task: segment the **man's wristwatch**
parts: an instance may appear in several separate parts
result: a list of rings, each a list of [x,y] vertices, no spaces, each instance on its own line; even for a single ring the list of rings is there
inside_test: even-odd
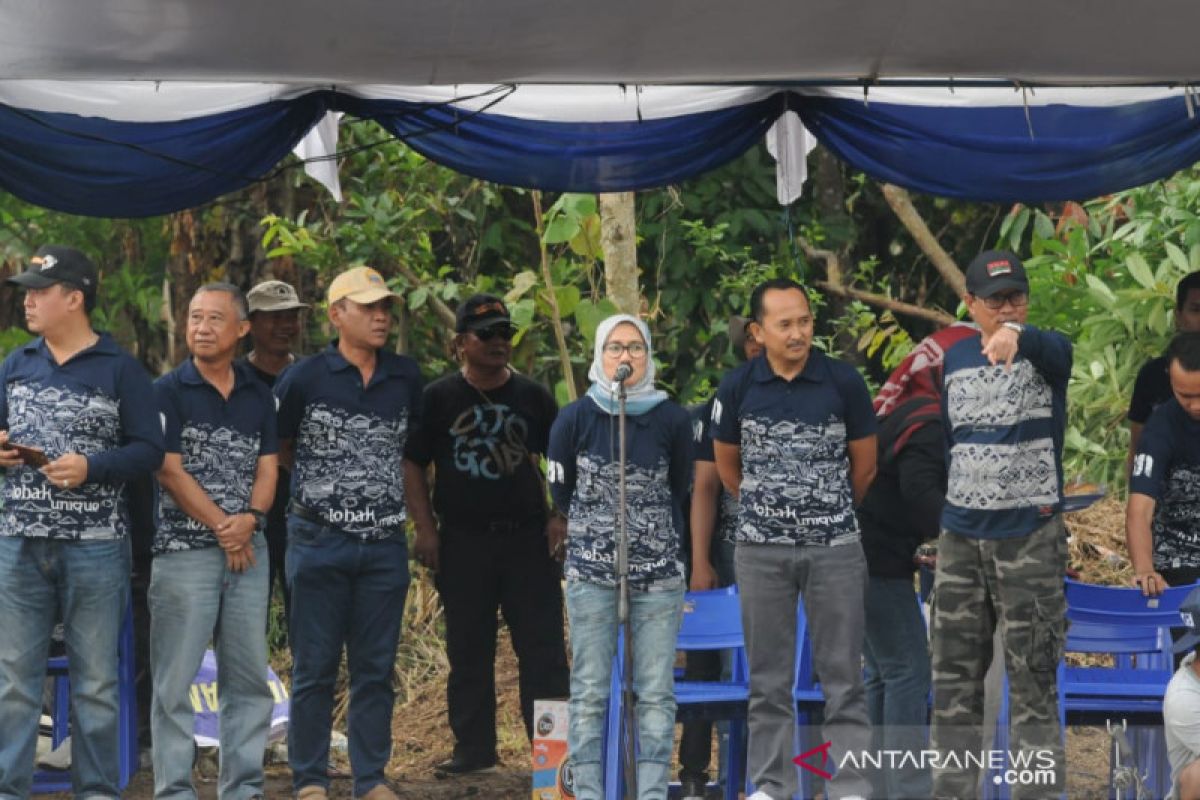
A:
[[[266,513],[253,508],[247,508],[242,512],[252,515],[255,520],[255,531],[265,531],[267,523],[267,515]]]
[[[1002,326],[1011,330],[1018,334],[1019,337],[1023,333],[1025,326],[1020,323],[1012,321],[1004,321]]]

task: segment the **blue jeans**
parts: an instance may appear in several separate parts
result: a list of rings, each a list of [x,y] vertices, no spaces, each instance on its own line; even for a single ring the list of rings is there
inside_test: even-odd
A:
[[[928,719],[931,672],[925,623],[918,603],[912,579],[870,576],[867,589],[864,653],[866,665],[865,690],[869,717],[873,726],[874,745],[876,749],[897,750],[916,753],[927,748]],[[930,796],[932,789],[930,772],[912,767],[881,771],[876,777],[875,796],[882,798],[909,798]]]
[[[0,536],[0,798],[26,798],[30,792],[50,639],[59,611],[64,625],[71,690],[72,772],[73,795],[82,798],[115,798],[119,796],[119,753],[118,634],[128,600],[131,558],[128,540],[68,541]]]
[[[573,656],[568,743],[574,774],[577,800],[602,800],[604,796],[602,760],[602,744],[617,637],[617,589],[573,580],[567,584],[566,598]],[[638,769],[638,800],[666,800],[676,715],[673,672],[675,644],[680,626],[684,591],[681,582],[661,591],[631,591],[630,611],[633,634],[633,683],[637,698],[637,716],[639,736]]]
[[[194,757],[194,713],[190,691],[210,639],[214,640],[218,668],[220,763],[218,795],[224,800],[244,800],[263,792],[263,758],[274,701],[266,677],[268,655],[265,630],[269,588],[268,550],[262,533],[254,534],[255,565],[238,574],[227,569],[225,552],[218,547],[158,554],[153,560],[148,599],[152,617],[150,639],[153,691],[151,720],[155,798],[196,798],[191,776]]]
[[[384,781],[384,769],[391,753],[391,726],[394,697],[391,683],[409,579],[407,544],[403,538],[364,542],[337,529],[289,516],[289,539],[285,568],[292,595],[289,636],[293,657],[293,684],[288,738],[289,756],[295,790],[310,785],[329,787],[327,772],[335,685],[343,646],[346,650],[350,684],[348,743],[356,797]]]

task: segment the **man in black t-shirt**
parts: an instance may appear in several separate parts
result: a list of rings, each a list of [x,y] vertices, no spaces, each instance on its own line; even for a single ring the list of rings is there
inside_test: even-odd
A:
[[[1126,533],[1131,562],[1135,572],[1134,583],[1145,595],[1158,596],[1166,586],[1185,585],[1200,579],[1200,332],[1179,334],[1172,342],[1166,356],[1173,397],[1152,412],[1141,438],[1132,468],[1126,520]]]
[[[1143,429],[1155,408],[1171,399],[1173,395],[1168,374],[1168,357],[1164,355],[1148,361],[1138,372],[1127,416],[1130,426],[1130,442],[1127,460],[1127,474],[1131,469]],[[1200,272],[1193,272],[1183,277],[1176,286],[1175,327],[1179,333],[1200,331]]]
[[[463,368],[430,384],[424,392],[420,426],[411,433],[405,448],[405,494],[416,529],[415,558],[436,573],[435,582],[445,607],[447,654],[451,669],[447,689],[450,724],[456,740],[452,757],[435,768],[440,775],[456,775],[489,770],[496,764],[495,697],[494,669],[498,608],[508,625],[518,660],[521,707],[527,733],[532,738],[533,700],[569,695],[569,675],[565,655],[559,561],[566,533],[565,519],[548,511],[540,464],[558,408],[546,388],[508,368],[515,331],[503,301],[490,295],[474,295],[458,308],[455,343]],[[430,507],[428,467],[433,466],[433,503]]]
[[[294,349],[301,327],[301,311],[310,306],[301,302],[294,287],[282,281],[270,280],[255,285],[246,295],[249,308],[251,350],[244,361],[262,382],[273,389],[279,375],[296,360]],[[284,564],[287,542],[287,510],[290,493],[290,473],[280,464],[274,501],[268,514],[265,532],[269,555],[269,586],[273,590],[278,583],[285,605],[285,621],[290,612],[290,592],[284,576]]]

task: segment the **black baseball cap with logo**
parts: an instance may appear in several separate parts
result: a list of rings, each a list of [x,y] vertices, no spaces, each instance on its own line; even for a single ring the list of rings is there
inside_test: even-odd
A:
[[[458,308],[456,312],[456,332],[461,333],[480,329],[493,324],[503,323],[512,324],[507,307],[499,297],[487,294],[476,294],[465,300]]]
[[[98,273],[92,261],[80,251],[69,247],[57,245],[45,245],[39,249],[30,260],[30,265],[26,271],[9,277],[7,282],[29,289],[47,288],[56,284],[63,284],[83,291],[88,309],[92,307],[96,296]]]
[[[968,265],[965,276],[967,292],[977,297],[986,298],[1003,291],[1017,290],[1028,293],[1029,285],[1024,266],[1018,257],[1011,252],[990,250],[979,253]]]

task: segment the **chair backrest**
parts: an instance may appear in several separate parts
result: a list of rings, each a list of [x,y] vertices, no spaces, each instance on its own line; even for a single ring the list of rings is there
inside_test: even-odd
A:
[[[1138,589],[1095,585],[1066,580],[1067,619],[1071,622],[1067,637],[1066,650],[1072,652],[1113,654],[1118,668],[1156,669],[1170,671],[1172,667],[1169,627],[1181,625],[1178,609],[1194,586],[1170,587],[1159,597],[1147,597]]]
[[[686,593],[685,597],[681,625],[676,647],[680,650],[717,650],[745,647],[739,596],[735,585],[711,591]]]
[[[1157,597],[1145,597],[1139,589],[1086,584],[1068,579],[1066,585],[1067,617],[1070,621],[1139,627],[1144,626],[1171,627],[1181,625],[1178,609],[1194,585],[1170,587]]]

